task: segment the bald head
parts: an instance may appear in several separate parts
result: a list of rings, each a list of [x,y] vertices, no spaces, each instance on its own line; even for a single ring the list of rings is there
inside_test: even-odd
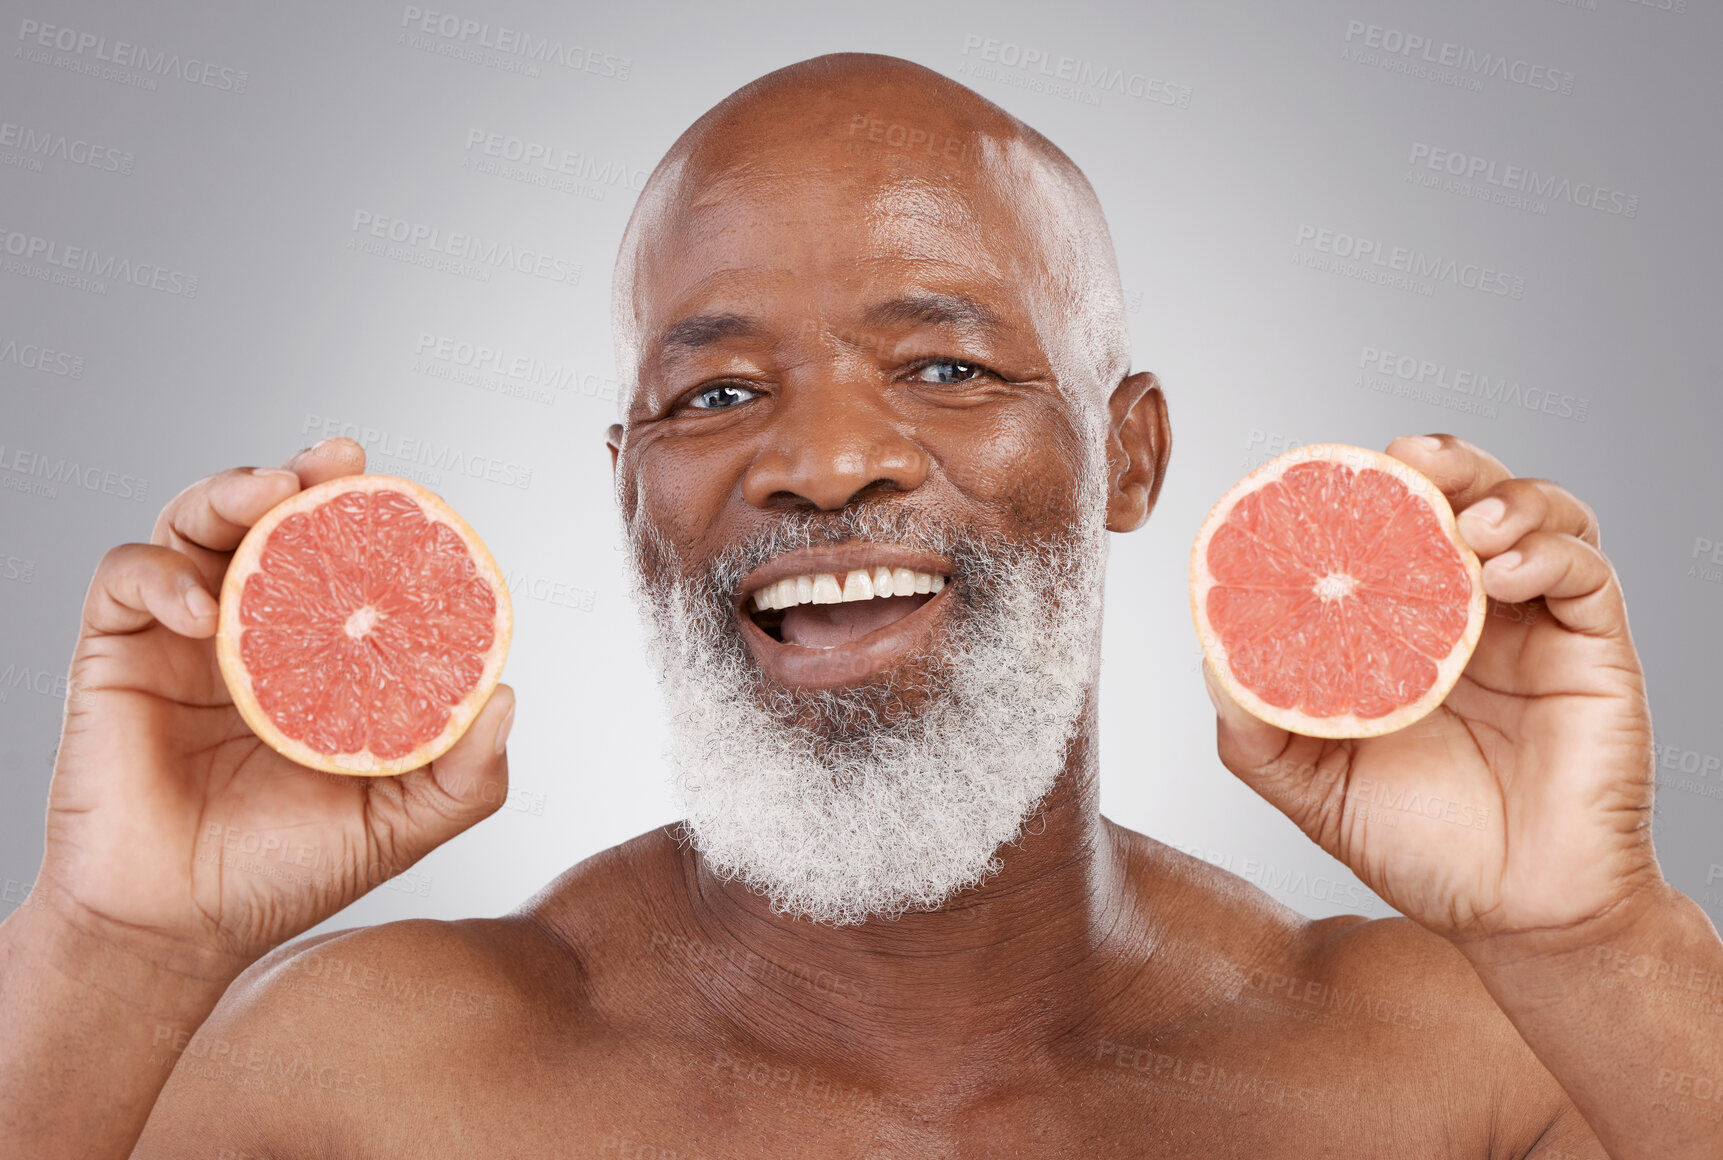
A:
[[[665,333],[683,321],[683,304],[728,281],[741,286],[749,276],[798,275],[854,284],[888,261],[922,265],[947,287],[968,277],[1022,298],[1026,319],[1040,334],[1052,371],[1075,400],[1099,401],[1128,373],[1130,357],[1118,271],[1109,233],[1095,193],[1077,166],[1045,137],[972,91],[924,67],[893,57],[837,53],[790,65],[743,86],[701,117],[679,138],[649,178],[628,224],[615,271],[612,314],[626,420],[642,377],[650,378]],[[806,329],[825,304],[814,301]]]

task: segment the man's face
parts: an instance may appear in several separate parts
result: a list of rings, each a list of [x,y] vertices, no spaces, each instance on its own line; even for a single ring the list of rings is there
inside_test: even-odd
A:
[[[642,362],[618,458],[618,494],[631,541],[639,594],[671,703],[673,755],[695,842],[717,867],[764,889],[783,910],[838,922],[936,904],[997,866],[995,853],[1055,781],[1094,671],[1106,502],[1102,404],[1060,329],[1060,299],[1037,269],[1038,243],[1012,212],[1013,180],[977,168],[862,160],[817,141],[812,148],[729,166],[709,157],[644,239],[633,292]]]
[[[728,550],[794,521],[872,504],[968,530],[982,540],[1012,544],[1046,538],[1071,527],[1079,471],[1096,450],[1094,384],[1061,385],[1057,309],[1033,272],[1035,243],[1020,236],[1000,188],[972,168],[923,165],[907,173],[833,151],[797,158],[794,168],[721,172],[702,184],[645,248],[637,295],[643,356],[618,474],[624,517],[657,533],[687,575],[708,571]],[[926,553],[830,550],[776,561],[740,579],[737,627],[767,679],[788,689],[844,686],[892,675],[913,686],[912,657],[936,636],[952,602],[929,595],[757,610],[751,593],[784,579],[869,568],[950,577],[949,562]]]

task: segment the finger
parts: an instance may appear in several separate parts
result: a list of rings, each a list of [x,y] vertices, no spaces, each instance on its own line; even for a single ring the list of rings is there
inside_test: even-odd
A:
[[[1626,632],[1625,604],[1614,569],[1600,550],[1571,535],[1536,530],[1521,538],[1511,549],[1490,559],[1482,569],[1486,593],[1502,601],[1516,604],[1543,597],[1552,615],[1567,628],[1589,635],[1612,636]]]
[[[1210,663],[1205,659],[1202,668],[1205,685],[1217,715],[1217,746],[1222,763],[1235,773],[1246,773],[1260,769],[1280,756],[1292,736],[1285,730],[1258,719],[1237,703],[1220,683]]]
[[[508,783],[507,738],[514,722],[515,694],[510,686],[500,683],[458,743],[429,765],[395,778],[377,779],[370,788],[383,807],[391,849],[383,851],[384,857],[401,870],[498,810],[506,800]]]
[[[1386,453],[1416,468],[1435,483],[1456,510],[1468,506],[1505,480],[1513,478],[1513,473],[1495,457],[1466,441],[1447,433],[1397,438],[1387,446]]]
[[[194,561],[184,554],[162,546],[133,543],[118,546],[106,553],[95,571],[86,596],[83,615],[83,636],[132,633],[158,622],[176,633],[193,638],[210,637],[216,629],[218,603],[207,589]]]
[[[195,562],[207,585],[218,588],[227,565],[227,554],[236,548],[246,533],[267,511],[305,486],[364,470],[365,451],[351,439],[333,438],[298,453],[282,468],[235,468],[196,482],[170,501],[158,519],[151,538],[154,543],[184,552]]]
[[[1217,753],[1225,767],[1332,854],[1336,851],[1334,788],[1346,759],[1338,753],[1326,753],[1323,742],[1294,734],[1256,718],[1228,694],[1205,659],[1203,667],[1204,679],[1217,714]]]
[[[1499,482],[1485,495],[1459,513],[1458,528],[1466,541],[1484,560],[1504,551],[1531,531],[1544,531],[1573,536],[1595,547],[1599,544],[1598,522],[1591,509],[1565,489],[1547,480],[1528,478],[1515,478]]]
[[[359,443],[347,437],[331,437],[299,452],[288,460],[284,466],[298,475],[302,487],[310,487],[334,478],[363,473],[366,467],[366,453]]]
[[[271,508],[300,489],[300,478],[291,470],[280,468],[234,468],[198,481],[179,493],[161,512],[152,535],[152,543],[191,553],[202,562],[199,552],[227,553],[237,547],[247,530]]]

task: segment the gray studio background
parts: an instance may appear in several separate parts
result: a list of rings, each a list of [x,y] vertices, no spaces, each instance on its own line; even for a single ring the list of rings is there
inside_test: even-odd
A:
[[[658,704],[624,588],[602,438],[616,395],[607,310],[609,269],[637,188],[674,136],[717,99],[767,70],[829,50],[900,54],[960,79],[1046,133],[1087,171],[1109,210],[1139,362],[1166,382],[1176,434],[1171,476],[1151,526],[1112,547],[1104,683],[1104,807],[1113,818],[1235,870],[1307,915],[1388,910],[1217,764],[1186,595],[1187,549],[1208,505],[1246,469],[1298,442],[1342,441],[1380,447],[1397,433],[1453,430],[1493,450],[1517,471],[1564,482],[1599,511],[1648,671],[1660,746],[1657,847],[1671,879],[1723,917],[1723,518],[1717,137],[1719,12],[1708,0],[1472,0],[1438,5],[1368,0],[905,4],[566,4],[537,0],[265,5],[8,0],[0,9],[0,914],[21,900],[41,858],[42,814],[82,592],[106,546],[147,536],[157,509],[188,482],[231,464],[272,464],[328,433],[366,441],[375,467],[428,482],[481,530],[515,586],[517,633],[506,675],[520,693],[508,807],[329,924],[503,913],[578,859],[675,817],[660,755]],[[481,260],[498,245],[532,255],[520,269]]]

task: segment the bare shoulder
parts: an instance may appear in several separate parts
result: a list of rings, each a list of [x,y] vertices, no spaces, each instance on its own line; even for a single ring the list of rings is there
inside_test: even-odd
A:
[[[1274,1068],[1289,1088],[1311,1093],[1310,1102],[1337,1114],[1330,1124],[1365,1124],[1370,1106],[1393,1106],[1401,1121],[1447,1135],[1460,1154],[1525,1157],[1539,1140],[1571,1140],[1570,1154],[1588,1156],[1588,1134],[1565,1094],[1504,1015],[1465,958],[1452,944],[1405,918],[1368,919],[1354,914],[1311,920],[1272,899],[1263,890],[1226,870],[1125,830],[1132,875],[1167,916],[1172,952],[1188,960],[1179,975],[1208,982],[1183,1047],[1189,1053],[1220,1052]],[[1278,1061],[1290,1058],[1303,1061],[1292,1069]]]
[[[522,1046],[576,1042],[604,1022],[595,1005],[592,964],[610,961],[604,932],[610,924],[631,930],[638,926],[641,849],[664,843],[647,835],[576,865],[514,914],[496,919],[403,921],[301,939],[273,951],[237,979],[195,1036],[159,1028],[155,1065],[173,1069],[135,1155],[144,1158],[230,1151],[235,1156],[311,1153],[361,1134],[367,1139],[411,1138],[451,1100],[473,1095],[473,1077],[519,1074]]]

